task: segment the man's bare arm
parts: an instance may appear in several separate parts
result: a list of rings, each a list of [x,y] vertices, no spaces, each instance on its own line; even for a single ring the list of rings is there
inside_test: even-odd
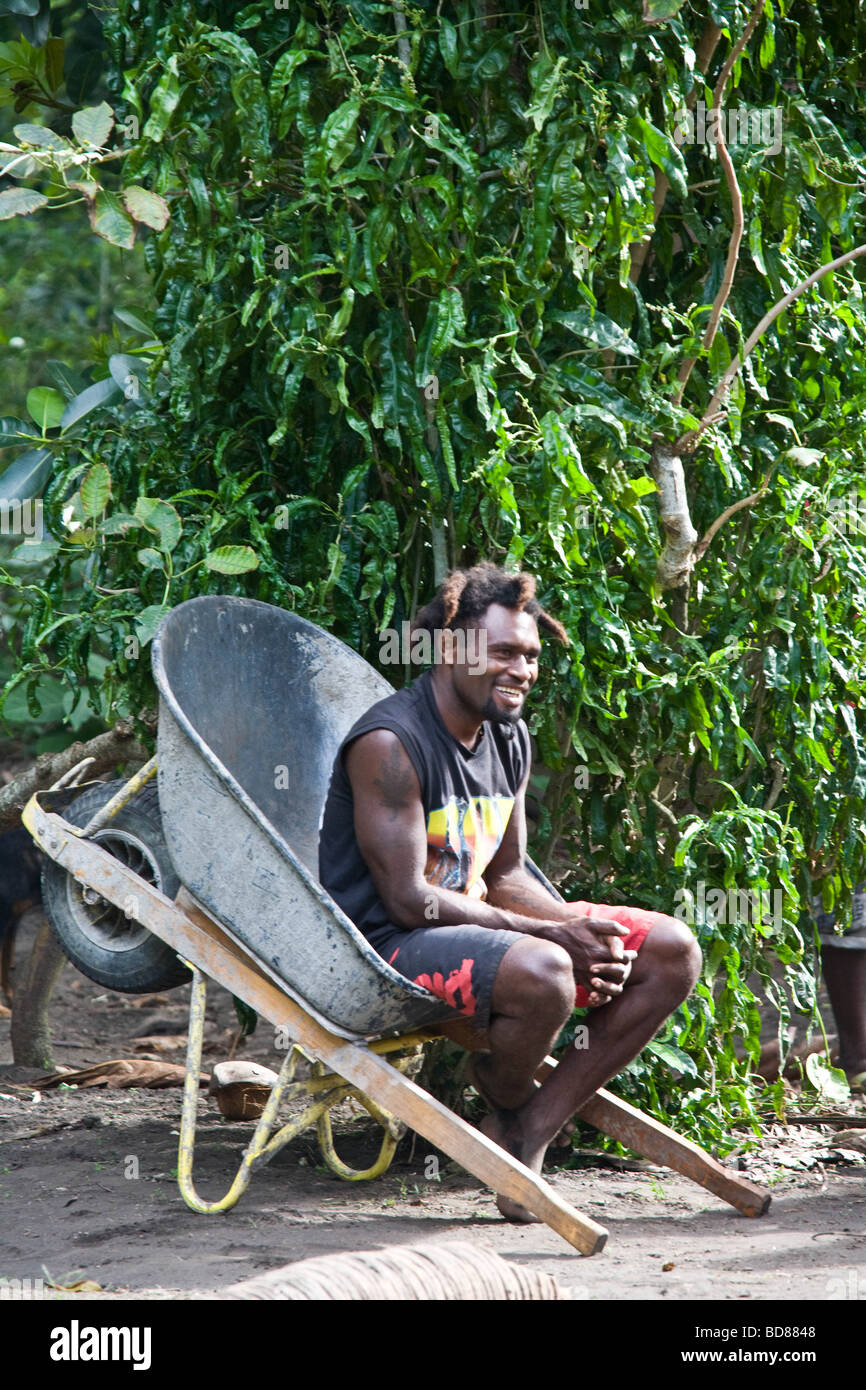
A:
[[[426,823],[416,771],[400,739],[391,730],[379,729],[358,737],[345,754],[345,765],[353,790],[355,836],[379,894],[394,924],[408,928],[424,926],[473,924],[535,934],[541,921],[426,882],[424,875],[428,853]]]

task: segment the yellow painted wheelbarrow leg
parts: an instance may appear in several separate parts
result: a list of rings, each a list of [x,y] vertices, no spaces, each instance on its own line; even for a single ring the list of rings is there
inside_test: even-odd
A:
[[[147,782],[157,774],[157,760],[155,755],[137,771],[99,811],[94,814],[86,825],[80,828],[69,826],[69,830],[78,837],[85,839],[91,838],[137,795]]]
[[[317,1131],[321,1154],[328,1168],[341,1178],[352,1181],[359,1181],[375,1179],[384,1174],[392,1162],[403,1128],[399,1125],[397,1134],[392,1133],[387,1121],[392,1117],[387,1117],[365,1097],[357,1094],[357,1098],[382,1126],[384,1130],[384,1134],[378,1157],[372,1166],[364,1170],[356,1170],[345,1164],[338,1156],[334,1147],[330,1113],[327,1112],[320,1116],[317,1123]]]
[[[341,1178],[352,1181],[363,1181],[378,1178],[386,1172],[392,1161],[399,1141],[406,1132],[406,1125],[378,1106],[364,1094],[352,1088],[351,1094],[382,1127],[384,1134],[378,1157],[372,1166],[364,1170],[357,1170],[350,1167],[341,1160],[335,1151],[330,1113],[322,1114],[316,1124],[320,1149],[326,1165]],[[396,1059],[393,1064],[401,1071],[415,1059],[411,1057]]]
[[[288,1088],[292,1086],[294,1071],[299,1055],[296,1049],[290,1049],[232,1183],[225,1195],[216,1201],[206,1201],[197,1194],[192,1177],[206,993],[206,977],[192,965],[193,977],[189,1031],[178,1158],[178,1184],[183,1199],[192,1210],[202,1214],[225,1212],[232,1208],[247,1189],[254,1171],[267,1162],[287,1143],[321,1118],[335,1104],[345,1098],[352,1088],[344,1083],[330,1089],[291,1121],[272,1135],[279,1106]]]
[[[400,1140],[406,1132],[407,1126],[377,1105],[362,1092],[353,1087],[350,1096],[359,1102],[385,1131],[378,1157],[371,1167],[363,1170],[352,1169],[341,1160],[335,1150],[330,1114],[326,1112],[317,1122],[317,1129],[320,1151],[327,1166],[338,1176],[348,1181],[364,1181],[376,1179],[384,1174],[390,1166]],[[381,1055],[396,1051],[408,1051],[408,1055],[389,1059],[397,1070],[404,1072],[416,1061],[420,1063],[419,1050],[437,1035],[430,1029],[420,1032],[415,1032],[395,1038],[381,1039],[370,1044],[370,1050]],[[316,1067],[317,1079],[308,1084],[308,1091],[312,1093],[314,1089],[339,1079],[319,1062]]]
[[[230,1188],[222,1198],[208,1203],[197,1194],[192,1177],[207,984],[205,975],[192,965],[193,978],[178,1161],[178,1184],[183,1199],[192,1210],[204,1214],[229,1211],[248,1188],[254,1170],[268,1162],[283,1146],[315,1123],[322,1155],[327,1166],[341,1178],[354,1181],[373,1180],[387,1171],[406,1126],[319,1062],[312,1081],[294,1086],[294,1071],[301,1053],[293,1046],[289,1051]],[[343,1163],[335,1151],[329,1110],[349,1095],[358,1101],[385,1131],[377,1161],[366,1170],[356,1170]],[[272,1134],[280,1104],[289,1089],[296,1093],[318,1096],[303,1112]],[[428,1038],[414,1034],[380,1042],[377,1050],[387,1053],[400,1047],[415,1047]],[[415,1060],[412,1055],[396,1058],[392,1064],[402,1071]]]

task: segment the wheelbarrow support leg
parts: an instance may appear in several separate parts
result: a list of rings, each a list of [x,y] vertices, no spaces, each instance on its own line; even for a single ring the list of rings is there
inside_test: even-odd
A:
[[[266,1163],[286,1144],[310,1125],[319,1122],[332,1106],[345,1098],[351,1088],[344,1085],[335,1085],[290,1122],[274,1133],[277,1113],[284,1095],[291,1085],[298,1054],[292,1048],[287,1054],[265,1107],[243,1156],[240,1166],[229,1189],[221,1199],[207,1202],[197,1194],[192,1178],[206,993],[206,977],[192,965],[193,974],[190,1019],[178,1157],[178,1184],[183,1199],[192,1210],[202,1214],[225,1212],[231,1209],[247,1189],[255,1170]]]

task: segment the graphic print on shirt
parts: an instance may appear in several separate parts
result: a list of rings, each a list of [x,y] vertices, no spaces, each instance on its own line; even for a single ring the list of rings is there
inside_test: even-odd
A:
[[[484,895],[482,876],[502,841],[514,803],[514,798],[477,796],[469,799],[452,796],[444,806],[430,812],[427,818],[428,851],[424,877],[429,883],[473,896]]]

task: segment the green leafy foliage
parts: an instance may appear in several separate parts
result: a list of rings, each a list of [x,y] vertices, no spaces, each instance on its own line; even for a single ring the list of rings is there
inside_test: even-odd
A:
[[[0,220],[6,220],[17,215],[28,215],[45,206],[48,200],[44,195],[34,190],[19,188],[12,188],[0,192]]]
[[[207,568],[215,572],[230,575],[237,575],[257,568],[258,558],[250,546],[224,546],[207,553],[204,561]]]
[[[49,428],[54,428],[59,425],[63,416],[65,407],[63,397],[57,391],[47,387],[38,387],[28,393],[26,403],[28,412],[43,434]]]
[[[683,0],[643,0],[643,18],[646,23],[662,23],[674,17],[682,7]]]
[[[114,125],[114,116],[112,110],[105,101],[98,106],[76,111],[72,117],[72,131],[82,146],[92,146],[101,150],[106,144]]]
[[[111,479],[109,471],[104,464],[98,463],[90,468],[82,480],[80,491],[82,506],[85,516],[90,517],[97,517],[105,511],[111,493]]]
[[[806,1058],[805,1066],[806,1078],[816,1093],[819,1102],[835,1105],[843,1105],[850,1100],[850,1088],[847,1082],[844,1071],[829,1065],[826,1060],[818,1054],[812,1054]]]

